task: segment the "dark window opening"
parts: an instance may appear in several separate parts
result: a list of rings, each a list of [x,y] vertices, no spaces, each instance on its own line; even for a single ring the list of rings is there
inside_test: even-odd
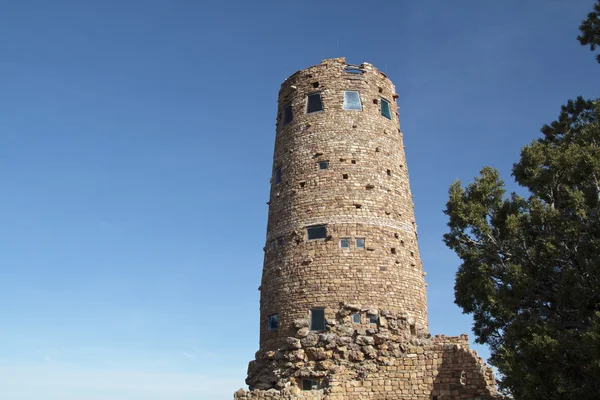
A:
[[[280,184],[282,175],[281,167],[280,167],[275,170],[275,184]]]
[[[323,106],[320,93],[314,93],[316,94],[312,94],[307,97],[307,111],[305,112],[310,113],[324,110],[323,109]]]
[[[343,248],[350,248],[350,239],[348,238],[341,238],[340,241],[340,247]]]
[[[373,99],[373,104],[378,104],[378,99]]]
[[[318,381],[310,379],[302,379],[302,390],[307,390],[305,391],[313,390],[317,390],[318,388]]]
[[[391,254],[396,254],[396,249],[395,248],[391,248]]]
[[[415,325],[410,325],[410,331],[411,335],[415,336],[416,334],[416,330]]]
[[[306,183],[307,182],[299,182],[299,186],[300,188],[304,188]]]
[[[356,248],[364,249],[365,247],[365,239],[363,238],[356,238]]]
[[[273,314],[273,315],[268,316],[268,330],[274,330],[278,329],[279,325],[278,316],[277,314]]]
[[[387,171],[387,175],[390,176],[392,175],[391,171],[389,168]]]
[[[369,323],[372,324],[377,324],[379,319],[378,316],[379,315],[372,314],[370,315],[369,316]]]
[[[313,88],[318,88],[319,86],[319,82],[315,82],[312,84]]]
[[[348,174],[343,174],[343,179],[348,179]]]
[[[391,114],[389,102],[387,100],[381,99],[381,115],[391,120]]]
[[[358,313],[356,313],[352,315],[352,319],[353,323],[358,324],[362,323],[361,322],[361,315]]]
[[[323,308],[310,309],[310,331],[320,331],[325,330],[325,313]]]
[[[328,169],[329,165],[329,161],[322,161],[318,163],[319,167],[319,169],[324,170],[324,169]]]
[[[361,75],[365,72],[363,70],[356,66],[351,66],[349,65],[344,68],[344,72],[346,73],[353,74]]]
[[[277,243],[278,247],[282,247],[284,244],[284,239],[283,237],[279,237],[278,239],[277,237]]]
[[[344,98],[343,109],[346,110],[362,110],[360,95],[358,91],[344,91]]]
[[[293,119],[293,114],[292,107],[291,105],[287,105],[284,109],[284,116],[283,123],[284,125],[292,121]]]
[[[318,226],[313,226],[307,227],[307,236],[308,240],[322,239],[326,239],[327,233],[326,225],[316,225]]]
[[[351,164],[356,164],[356,160],[351,160]]]

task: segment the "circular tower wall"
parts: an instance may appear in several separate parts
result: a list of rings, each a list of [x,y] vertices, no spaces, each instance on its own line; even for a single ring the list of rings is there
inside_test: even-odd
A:
[[[353,304],[365,309],[380,309],[406,313],[411,317],[418,329],[427,330],[427,312],[425,282],[417,244],[416,227],[403,143],[398,117],[394,84],[372,65],[348,66],[343,58],[325,60],[320,64],[295,73],[282,84],[279,94],[276,135],[264,264],[261,287],[260,350],[274,350],[296,331],[294,320],[310,318],[311,309],[324,309],[326,319],[333,319],[341,303]],[[310,239],[308,227],[319,227],[310,233],[324,238]],[[358,92],[361,110],[345,108],[357,108],[356,95],[344,92]],[[386,101],[389,106],[389,120],[384,109]],[[360,323],[369,324],[368,318],[363,315]],[[320,96],[322,111],[318,106]]]

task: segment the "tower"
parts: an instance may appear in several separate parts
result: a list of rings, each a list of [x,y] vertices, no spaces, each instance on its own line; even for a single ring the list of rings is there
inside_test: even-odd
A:
[[[395,87],[387,76],[369,64],[348,65],[343,58],[336,58],[295,73],[282,84],[279,95],[264,264],[260,293],[260,349],[249,367],[247,382],[252,390],[236,392],[238,399],[264,398],[263,390],[268,390],[272,399],[429,399],[442,396],[444,381],[435,386],[435,378],[446,373],[463,389],[467,381],[474,395],[494,395],[492,374],[469,349],[466,335],[458,338],[430,337],[427,320],[426,286],[417,244],[416,225],[397,107]],[[446,346],[456,347],[455,355],[445,355]],[[441,367],[445,360],[454,366],[445,370]]]

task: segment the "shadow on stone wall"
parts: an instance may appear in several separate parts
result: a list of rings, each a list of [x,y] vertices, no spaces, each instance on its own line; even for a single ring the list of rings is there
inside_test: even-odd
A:
[[[439,367],[437,375],[434,380],[433,388],[431,395],[431,400],[447,400],[470,399],[484,400],[493,399],[500,399],[501,397],[496,394],[495,381],[492,369],[486,366],[483,361],[474,351],[455,344],[451,345],[445,345],[441,354],[442,362]]]

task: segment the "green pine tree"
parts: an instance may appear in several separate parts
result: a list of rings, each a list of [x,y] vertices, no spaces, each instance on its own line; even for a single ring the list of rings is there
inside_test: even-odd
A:
[[[583,46],[590,44],[590,50],[595,51],[596,46],[600,45],[600,0],[598,0],[594,6],[593,11],[589,13],[586,19],[582,21],[582,23],[579,28],[582,33],[577,38]],[[597,60],[600,64],[600,53],[597,56]]]
[[[529,190],[531,196],[524,198],[512,192],[508,197],[503,182],[495,169],[486,166],[475,180],[464,189],[458,181],[451,185],[445,212],[449,217],[450,232],[444,235],[445,244],[457,253],[462,262],[457,274],[455,286],[455,302],[467,313],[473,314],[476,342],[491,346],[491,362],[503,376],[501,383],[518,400],[563,399],[600,400],[600,102],[578,99],[562,107],[558,120],[542,128],[543,137],[522,148],[520,161],[513,166],[515,182]]]

